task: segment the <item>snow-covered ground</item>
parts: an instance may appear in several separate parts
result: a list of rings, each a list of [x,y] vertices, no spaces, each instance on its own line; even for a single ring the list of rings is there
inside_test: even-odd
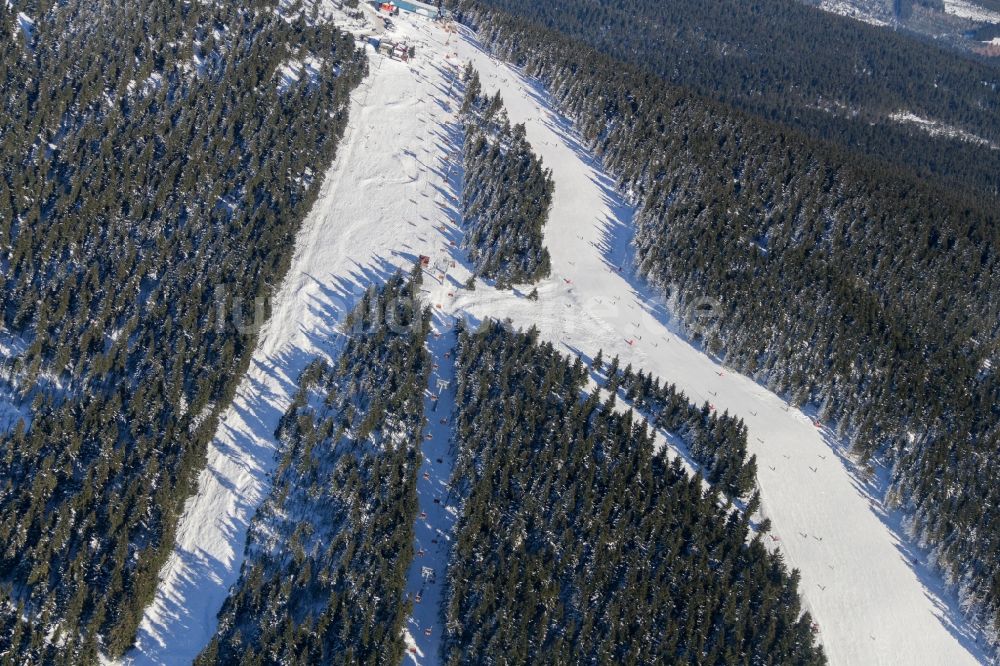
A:
[[[554,278],[540,286],[538,303],[507,293],[483,290],[459,293],[450,307],[483,316],[510,316],[516,325],[538,324],[543,336],[562,343],[565,348],[591,358],[600,350],[673,381],[695,401],[707,400],[744,418],[749,428],[751,452],[758,456],[763,510],[772,521],[788,564],[802,570],[802,595],[819,626],[821,639],[833,664],[958,664],[985,661],[957,613],[954,597],[945,593],[941,581],[921,563],[923,557],[898,531],[899,517],[885,512],[827,431],[815,428],[811,419],[759,385],[724,368],[676,335],[668,312],[644,283],[629,274],[632,209],[621,200],[608,177],[583,149],[565,121],[551,111],[544,92],[506,66],[493,60],[465,41],[458,56],[475,62],[487,91],[500,87],[512,121],[526,123],[528,138],[552,171],[556,184],[553,213],[545,232],[552,259]]]
[[[975,134],[945,123],[920,116],[911,112],[899,111],[889,115],[889,119],[895,122],[914,125],[923,131],[933,136],[942,136],[988,147],[994,150],[1000,149],[999,146]]]
[[[874,2],[870,0],[820,0],[818,6],[825,11],[857,20],[877,26],[888,26],[894,18],[890,2]]]
[[[891,0],[819,0],[818,6],[826,11],[878,26],[886,26],[892,24],[895,19]],[[1000,23],[1000,12],[983,7],[970,0],[944,0],[945,13],[950,15],[980,23]]]
[[[802,593],[818,624],[821,638],[832,664],[970,664],[984,661],[940,580],[922,564],[923,556],[901,534],[898,515],[886,513],[828,433],[761,386],[724,368],[677,335],[666,307],[630,271],[631,208],[622,200],[539,87],[482,52],[468,35],[457,36],[428,21],[403,15],[394,31],[416,45],[417,57],[408,64],[373,56],[372,76],[355,94],[350,127],[315,207],[299,235],[292,268],[279,293],[271,321],[264,328],[250,369],[210,448],[208,465],[178,527],[177,542],[128,662],[188,664],[214,633],[217,613],[239,572],[248,521],[266,492],[275,449],[273,432],[295,389],[298,373],[315,354],[331,354],[331,331],[359,289],[426,254],[450,270],[441,284],[425,275],[426,296],[435,310],[436,337],[429,343],[438,365],[429,392],[440,392],[441,402],[430,412],[418,489],[422,514],[417,526],[417,548],[425,550],[411,569],[408,588],[411,598],[423,588],[407,630],[413,662],[436,663],[440,630],[436,600],[444,575],[444,539],[455,520],[443,495],[451,464],[447,449],[450,388],[438,391],[437,377],[450,378],[453,370],[445,356],[453,316],[509,318],[518,326],[538,325],[542,336],[589,360],[600,349],[675,383],[696,401],[707,400],[746,419],[752,451],[758,455],[763,506],[788,563],[802,571]],[[457,64],[472,59],[487,91],[500,88],[512,120],[526,123],[528,137],[553,173],[556,185],[553,212],[545,234],[552,257],[553,277],[540,284],[537,303],[524,297],[524,291],[498,292],[481,283],[475,291],[463,290],[469,269],[451,244],[457,240],[455,89],[451,84]],[[424,582],[422,566],[432,567],[437,583]]]
[[[322,64],[322,61],[313,56],[309,56],[303,61],[293,59],[286,62],[281,65],[278,70],[279,79],[278,86],[279,91],[285,92],[300,81],[305,76],[307,81],[311,84],[317,81]]]
[[[983,7],[968,0],[944,0],[945,8],[946,13],[969,19],[981,23],[1000,23],[1000,12]]]
[[[17,16],[17,25],[25,40],[29,42],[33,37],[35,26],[35,22],[33,18],[23,12],[19,12]],[[16,28],[13,34],[15,38],[18,36]]]
[[[15,370],[15,360],[24,353],[28,346],[26,341],[5,331],[0,331],[0,435],[16,427],[19,421],[24,421],[27,427],[30,423],[30,409],[19,400],[16,395],[20,384],[18,374]]]
[[[349,126],[334,165],[324,180],[318,202],[299,233],[291,269],[276,298],[272,317],[264,327],[248,372],[209,447],[207,467],[200,476],[198,493],[188,501],[177,531],[175,549],[165,566],[153,603],[146,609],[135,648],[124,661],[135,664],[189,664],[213,636],[218,612],[232,584],[238,579],[248,522],[268,490],[268,476],[275,462],[275,428],[294,394],[300,372],[313,357],[331,353],[334,328],[367,285],[384,280],[399,267],[408,269],[419,253],[428,253],[435,238],[437,184],[441,181],[431,166],[440,138],[443,91],[438,91],[440,60],[424,61],[417,71],[406,64],[373,56],[371,77],[354,94]]]
[[[24,410],[20,409],[8,398],[0,394],[0,434],[13,430],[21,420],[27,421],[27,415]]]
[[[422,463],[418,478],[419,515],[415,526],[416,554],[409,569],[406,597],[413,602],[413,610],[406,629],[407,657],[415,663],[435,664],[441,661],[439,656],[442,628],[439,615],[452,533],[457,514],[456,502],[448,490],[455,460],[450,445],[452,437],[451,418],[454,411],[455,384],[455,359],[452,353],[457,339],[451,316],[435,313],[433,334],[429,344],[434,360],[434,367],[425,400],[425,414],[427,421],[422,449]],[[448,285],[435,285],[433,279],[425,276],[425,287],[430,287],[429,294],[433,298]]]

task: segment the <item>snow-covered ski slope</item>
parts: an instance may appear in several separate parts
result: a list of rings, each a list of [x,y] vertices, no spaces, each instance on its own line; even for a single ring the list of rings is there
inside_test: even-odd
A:
[[[424,254],[447,273],[440,285],[430,273],[424,283],[441,338],[430,342],[443,375],[451,370],[440,361],[452,316],[509,318],[518,326],[538,325],[542,336],[589,360],[600,349],[677,384],[695,400],[707,400],[746,419],[752,451],[758,455],[763,507],[788,563],[802,571],[802,593],[833,665],[985,663],[950,596],[901,534],[896,515],[884,513],[835,444],[803,414],[752,381],[728,371],[676,334],[667,310],[630,270],[631,209],[535,84],[482,52],[470,35],[454,35],[423,19],[402,15],[394,32],[417,46],[417,57],[409,64],[372,56],[372,76],[355,94],[350,126],[315,208],[300,233],[291,270],[279,293],[271,321],[265,326],[249,372],[210,447],[208,465],[180,523],[174,553],[164,569],[155,600],[147,610],[131,663],[187,664],[206,644],[216,628],[216,614],[239,573],[248,521],[265,494],[275,446],[273,432],[295,389],[297,374],[315,354],[335,354],[334,328],[358,290]],[[553,276],[539,285],[537,303],[524,297],[525,290],[498,292],[481,283],[474,292],[461,289],[469,270],[451,243],[458,240],[456,197],[460,174],[455,111],[459,92],[452,84],[456,67],[469,59],[477,66],[486,90],[500,89],[513,122],[526,122],[528,137],[553,173],[557,190],[545,237],[552,256]],[[422,566],[433,566],[438,586],[443,582],[444,553],[426,542],[450,531],[454,518],[444,505],[427,505],[441,494],[448,469],[444,397],[430,419],[419,489],[422,513],[416,536],[427,560],[411,567],[409,592],[426,589],[408,627],[411,661],[436,664],[440,628],[432,598],[422,580]]]
[[[381,282],[399,267],[409,270],[419,250],[434,241],[439,181],[430,166],[438,153],[445,91],[439,90],[442,62],[423,61],[418,72],[406,64],[372,56],[372,76],[354,92],[350,122],[333,167],[325,177],[317,204],[305,221],[297,239],[291,269],[277,295],[271,319],[265,325],[248,371],[209,448],[207,467],[200,476],[197,494],[188,501],[177,531],[174,550],[163,570],[154,601],[146,610],[135,649],[124,662],[138,664],[190,664],[216,631],[216,616],[239,573],[248,523],[268,490],[268,475],[275,463],[275,429],[296,390],[299,374],[314,356],[336,353],[336,326],[368,285]]]
[[[603,347],[606,359],[613,355],[677,384],[690,398],[742,416],[748,425],[751,452],[757,454],[763,507],[789,565],[802,570],[802,595],[819,628],[820,637],[832,664],[959,664],[985,662],[939,579],[913,559],[923,559],[894,529],[898,517],[885,514],[833,441],[811,419],[751,380],[732,373],[674,334],[668,313],[648,287],[629,273],[632,211],[613,190],[613,183],[581,146],[565,120],[553,112],[543,91],[507,66],[488,57],[469,40],[459,48],[459,57],[471,60],[479,70],[485,90],[500,89],[512,121],[525,123],[529,140],[553,173],[556,185],[552,215],[546,229],[546,241],[552,256],[553,277],[539,288],[539,302],[492,291],[460,292],[450,307],[483,316],[510,317],[516,325],[537,325],[543,335],[590,359]]]
[[[456,498],[451,495],[449,485],[454,465],[451,418],[454,411],[455,383],[455,360],[453,352],[457,338],[454,328],[454,321],[451,316],[435,313],[432,335],[428,345],[433,357],[433,368],[425,400],[426,425],[422,445],[422,458],[417,485],[419,512],[415,527],[415,556],[409,569],[406,596],[413,603],[412,612],[406,627],[407,659],[417,663],[440,664],[440,643],[443,627],[439,617],[450,545],[457,513]],[[425,277],[425,286],[430,298],[441,295],[440,290],[449,288]]]

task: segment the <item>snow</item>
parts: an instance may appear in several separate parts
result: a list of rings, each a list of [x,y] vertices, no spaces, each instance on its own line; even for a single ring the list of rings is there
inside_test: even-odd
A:
[[[428,391],[438,393],[437,377],[452,378],[451,359],[444,359],[452,317],[511,319],[515,326],[538,325],[542,337],[589,361],[600,350],[677,384],[693,401],[707,400],[747,420],[751,451],[758,455],[763,506],[787,563],[802,571],[801,591],[832,664],[969,664],[986,662],[943,582],[922,563],[924,556],[906,539],[900,516],[886,511],[874,497],[881,496],[884,469],[871,484],[861,478],[839,444],[806,415],[751,380],[729,371],[679,336],[669,310],[646,284],[630,272],[633,209],[620,198],[612,181],[590,157],[566,122],[553,110],[543,90],[482,52],[468,34],[450,35],[437,24],[400,15],[395,31],[417,46],[417,57],[408,64],[372,55],[372,75],[354,95],[350,126],[317,200],[298,237],[292,267],[277,296],[272,318],[264,327],[250,367],[208,450],[208,464],[178,526],[174,551],[164,568],[154,601],[145,612],[136,649],[124,661],[137,664],[187,664],[209,642],[228,589],[238,578],[249,519],[267,492],[275,451],[274,431],[294,392],[299,373],[315,355],[332,356],[333,329],[363,288],[423,255],[456,261],[442,281],[425,274],[426,297],[435,310],[435,337],[428,343],[438,365]],[[450,85],[457,66],[470,58],[480,71],[485,91],[500,88],[512,121],[526,123],[528,137],[556,179],[554,207],[545,233],[553,264],[553,276],[538,285],[538,302],[523,297],[531,288],[498,293],[480,281],[475,292],[462,289],[470,269],[450,244],[457,239],[457,91]],[[425,550],[409,570],[408,595],[424,590],[407,626],[408,663],[437,663],[441,631],[437,604],[446,564],[445,542],[456,518],[442,494],[452,466],[447,446],[453,386],[441,391],[437,411],[430,411],[418,488],[422,516],[416,524],[416,548]],[[434,569],[436,584],[423,582],[424,566]]]
[[[978,22],[987,23],[1000,23],[1000,13],[980,6],[972,2],[965,0],[944,0],[945,8],[946,13],[965,18]]]
[[[0,435],[16,427],[18,422],[23,420],[26,426],[30,426],[31,420],[30,409],[20,401],[16,399],[16,395],[21,386],[20,377],[14,368],[15,359],[23,354],[29,345],[27,341],[20,337],[0,330]]]
[[[351,309],[367,285],[386,279],[399,267],[410,268],[417,252],[407,250],[406,237],[416,244],[432,236],[434,220],[420,212],[433,209],[434,189],[429,166],[434,150],[435,126],[429,118],[441,112],[428,80],[415,78],[406,64],[373,56],[372,76],[353,94],[350,123],[334,164],[321,186],[318,203],[305,221],[297,239],[292,266],[276,298],[273,316],[264,326],[248,372],[209,447],[207,467],[199,477],[197,494],[188,500],[178,526],[174,550],[160,574],[161,582],[141,624],[136,647],[123,661],[130,664],[189,664],[214,635],[219,609],[240,572],[248,522],[268,491],[268,475],[275,465],[275,430],[295,391],[299,374],[313,358],[332,354],[336,323]],[[406,126],[409,131],[386,130]]]
[[[0,360],[13,358],[23,354],[29,345],[25,339],[2,330],[0,330]]]
[[[563,120],[549,110],[545,93],[507,67],[464,44],[459,57],[472,58],[488,91],[500,86],[512,122],[526,121],[528,137],[556,180],[553,214],[545,232],[553,263],[553,278],[540,285],[538,303],[513,295],[482,290],[462,294],[449,306],[481,316],[510,317],[517,326],[538,325],[542,335],[590,359],[603,347],[605,358],[619,353],[623,366],[630,362],[675,383],[695,401],[711,400],[718,408],[743,417],[748,425],[750,450],[758,456],[763,512],[771,519],[787,563],[801,570],[803,599],[820,628],[820,636],[832,664],[975,663],[985,659],[961,621],[953,595],[945,594],[940,579],[911,558],[923,559],[903,535],[899,516],[887,512],[872,498],[880,489],[865,484],[830,433],[816,428],[810,418],[754,382],[729,371],[677,336],[669,312],[642,281],[628,274],[632,212],[614,190],[614,184],[588,156]]]
[[[17,24],[25,40],[30,43],[35,29],[35,20],[23,12],[19,12],[17,16]],[[17,32],[15,29],[14,35],[16,38]]]
[[[415,555],[408,573],[406,596],[415,603],[404,634],[408,647],[406,663],[440,663],[440,641],[442,630],[439,612],[446,572],[451,536],[457,516],[457,500],[450,493],[448,484],[452,476],[454,457],[449,448],[452,436],[451,418],[454,412],[455,384],[455,359],[452,353],[456,340],[452,317],[436,313],[429,347],[435,363],[425,401],[425,414],[427,421],[422,449],[422,464],[418,474],[419,515],[415,525]],[[425,288],[430,286],[430,301],[446,296],[447,282],[437,285],[432,277],[425,276]]]
[[[302,61],[296,59],[292,59],[279,66],[278,71],[279,77],[278,88],[279,92],[287,92],[290,88],[301,80],[304,74],[311,85],[317,82],[322,65],[322,60],[310,55]]]
[[[818,6],[825,11],[850,18],[877,26],[889,26],[893,18],[890,4],[886,2],[881,3],[862,0],[821,0]]]
[[[945,123],[920,116],[911,112],[899,111],[889,115],[889,119],[895,122],[914,125],[932,136],[942,136],[988,147],[994,150],[1000,149],[999,146],[977,135]]]
[[[4,395],[0,391],[0,435],[14,429],[17,425],[19,421],[24,421],[27,426],[30,422],[30,416],[27,411],[16,406],[9,396]]]
[[[936,39],[951,33],[958,34],[969,26],[965,22],[980,24],[989,23],[1000,23],[1000,12],[981,6],[970,0],[944,0],[944,14],[934,10],[930,12],[925,8],[920,8],[923,20],[932,15],[941,19],[934,19],[929,26],[922,26],[921,22],[914,23],[911,19],[902,19],[902,23],[927,37]],[[899,25],[901,20],[894,13],[891,0],[819,0],[815,5],[822,10],[881,27]]]
[[[892,9],[892,3],[869,0],[820,0],[818,6],[823,10],[861,21],[877,26],[887,26],[893,24],[895,19]],[[1000,23],[1000,13],[980,6],[968,0],[944,0],[945,13],[961,18],[981,23]]]

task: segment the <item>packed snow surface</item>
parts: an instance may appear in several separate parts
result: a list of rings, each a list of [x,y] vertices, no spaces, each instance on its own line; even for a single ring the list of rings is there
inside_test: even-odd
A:
[[[24,378],[23,373],[16,370],[16,359],[23,355],[29,344],[22,338],[0,330],[0,435],[17,427],[18,422],[23,421],[26,428],[30,425],[31,419],[30,409],[24,403],[23,397],[19,398],[18,393]]]
[[[414,605],[406,630],[407,657],[418,663],[440,663],[440,641],[442,630],[439,613],[452,533],[458,510],[456,499],[451,493],[449,485],[455,460],[450,445],[452,438],[451,418],[454,410],[455,386],[455,360],[452,352],[457,340],[452,316],[438,313],[434,318],[432,337],[428,343],[435,362],[425,400],[425,438],[422,442],[422,462],[418,477],[419,512],[415,527],[415,556],[409,569],[406,596]],[[447,283],[436,285],[427,280],[431,296],[444,296],[441,291],[447,289]]]
[[[35,22],[33,18],[23,12],[19,12],[17,16],[17,24],[26,40],[30,40],[34,32]],[[14,35],[16,38],[17,34],[16,29]]]
[[[334,354],[334,329],[363,287],[382,280],[398,266],[409,268],[420,254],[431,256],[433,269],[424,277],[425,296],[435,311],[435,336],[429,343],[437,365],[428,390],[428,424],[418,488],[421,514],[416,529],[418,554],[409,573],[408,596],[422,595],[407,626],[408,662],[438,664],[440,631],[437,601],[446,567],[446,543],[456,516],[446,492],[452,463],[447,451],[453,387],[437,383],[453,377],[452,359],[447,359],[453,317],[510,319],[516,326],[538,325],[542,336],[589,361],[600,349],[677,384],[694,401],[706,400],[747,420],[751,451],[758,456],[764,513],[773,521],[774,546],[802,573],[801,591],[832,665],[961,664],[986,663],[952,598],[902,532],[899,515],[885,511],[836,442],[806,415],[752,381],[728,370],[677,334],[668,309],[631,269],[632,208],[624,202],[538,85],[484,53],[469,34],[452,34],[437,24],[403,14],[392,32],[416,45],[416,58],[408,64],[372,54],[372,75],[355,94],[350,126],[315,206],[299,234],[291,270],[279,291],[271,320],[264,327],[250,368],[209,449],[207,466],[179,524],[174,551],[161,574],[162,581],[142,623],[137,649],[125,660],[134,664],[188,664],[208,642],[216,629],[216,615],[240,571],[248,521],[268,490],[268,475],[274,464],[276,425],[295,391],[299,373],[313,356]],[[545,233],[553,264],[553,276],[538,285],[539,301],[525,299],[526,290],[499,292],[480,282],[475,292],[461,289],[470,272],[453,244],[459,239],[457,201],[460,167],[455,71],[470,59],[479,70],[486,91],[500,89],[512,121],[526,123],[528,137],[555,179],[554,207]]]

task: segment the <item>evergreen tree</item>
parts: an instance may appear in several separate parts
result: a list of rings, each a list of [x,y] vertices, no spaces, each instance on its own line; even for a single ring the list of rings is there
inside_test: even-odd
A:
[[[476,274],[495,280],[497,289],[509,289],[514,284],[535,282],[549,275],[551,271],[549,254],[543,243],[543,229],[551,207],[553,184],[550,171],[546,170],[529,145],[523,124],[510,127],[499,91],[492,97],[482,94],[478,73],[467,69],[465,98],[462,107],[465,131],[462,211],[465,234],[462,245],[468,252]]]
[[[367,59],[351,36],[327,24],[316,24],[273,1],[199,3],[49,1],[14,2],[0,20],[7,39],[0,40],[0,136],[0,393],[10,387],[25,426],[0,432],[0,590],[0,646],[18,664],[96,663],[98,652],[118,658],[129,646],[173,543],[175,525],[203,467],[207,445],[248,364],[257,339],[232,317],[239,304],[265,303],[289,266],[296,231],[319,191],[318,175],[326,172],[347,122],[349,94],[367,73]],[[316,61],[316,75],[285,87],[274,74],[290,57],[290,49]],[[15,22],[21,11],[33,21],[29,40]]]
[[[687,476],[679,460],[656,452],[649,426],[585,391],[587,372],[580,361],[571,362],[532,332],[520,333],[488,321],[476,333],[462,332],[458,346],[455,428],[458,455],[451,487],[460,499],[461,510],[448,569],[444,609],[446,663],[576,664],[580,663],[825,664],[797,595],[798,573],[786,571],[779,555],[768,553],[758,536],[748,540],[749,516],[723,506],[703,490],[701,476]]]
[[[216,636],[197,661],[198,665],[246,663],[249,654],[257,665],[325,662],[399,664],[405,649],[402,633],[409,609],[402,596],[413,551],[413,523],[417,512],[416,483],[424,416],[423,401],[430,370],[430,357],[424,346],[429,329],[430,310],[396,313],[391,326],[388,309],[401,302],[416,303],[417,283],[396,276],[351,314],[354,333],[335,368],[316,360],[302,373],[300,390],[276,432],[282,448],[271,491],[251,523],[241,575],[221,610]]]

